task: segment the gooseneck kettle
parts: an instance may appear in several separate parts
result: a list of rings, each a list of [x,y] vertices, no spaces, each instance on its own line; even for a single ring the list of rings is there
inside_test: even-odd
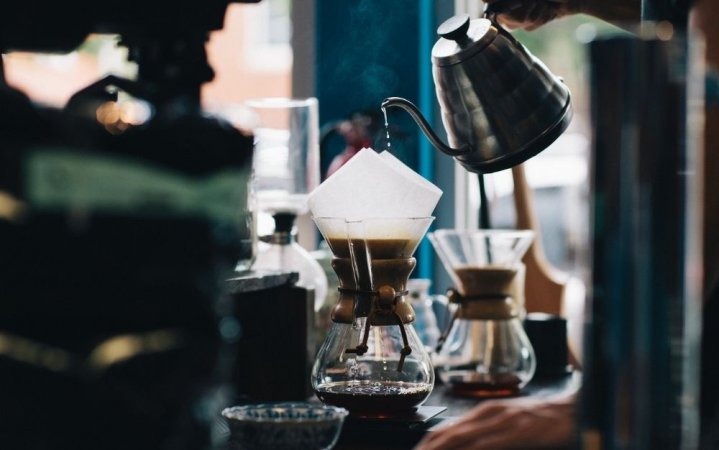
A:
[[[549,146],[568,126],[572,116],[570,93],[566,85],[509,33],[496,22],[491,14],[474,20],[465,14],[452,17],[438,27],[437,33],[441,36],[432,49],[433,77],[444,126],[447,132],[450,145],[446,145],[433,131],[418,109],[408,100],[392,96],[383,101],[382,108],[399,107],[407,111],[437,149],[457,159],[468,171],[478,173],[491,173],[512,167],[525,161]]]

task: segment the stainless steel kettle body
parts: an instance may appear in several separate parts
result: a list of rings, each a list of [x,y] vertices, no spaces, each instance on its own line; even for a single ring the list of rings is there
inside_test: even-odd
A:
[[[443,123],[448,135],[450,146],[443,145],[416,108],[409,101],[396,97],[385,100],[383,108],[397,106],[407,110],[419,124],[427,136],[438,149],[453,156],[470,172],[491,173],[519,164],[546,148],[568,127],[572,114],[569,88],[510,34],[490,19],[483,18],[472,20],[466,14],[446,20],[437,30],[441,37],[432,50],[433,75]]]

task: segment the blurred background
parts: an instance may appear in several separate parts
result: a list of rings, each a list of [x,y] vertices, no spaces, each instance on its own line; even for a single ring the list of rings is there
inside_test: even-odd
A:
[[[266,0],[257,4],[230,4],[223,29],[212,33],[206,47],[215,74],[215,79],[203,87],[203,101],[208,109],[238,106],[246,99],[271,96],[318,97],[321,126],[361,114],[378,151],[386,146],[379,105],[384,97],[398,95],[417,102],[427,115],[438,121],[430,68],[430,55],[438,22],[463,11],[477,18],[484,7],[479,0],[435,1],[397,0],[390,5],[379,0],[356,0],[339,3],[331,0]],[[555,21],[533,32],[515,31],[515,36],[568,84],[572,93],[575,115],[569,130],[553,145],[527,164],[528,179],[534,193],[547,258],[557,267],[585,278],[588,261],[588,194],[587,171],[590,137],[588,110],[587,43],[599,35],[622,33],[619,29],[588,16],[577,16]],[[63,55],[12,53],[5,56],[7,83],[19,87],[39,103],[61,107],[76,91],[109,72],[129,76],[137,69],[127,60],[125,48],[117,46],[117,36],[93,35],[76,51]],[[479,196],[474,178],[450,159],[432,150],[412,121],[402,113],[394,112],[390,117],[393,150],[398,157],[444,189],[435,228],[476,227]],[[508,170],[487,177],[495,228],[513,228],[512,178]],[[420,264],[414,276],[436,279],[435,290],[442,291],[450,283],[439,263],[435,263],[427,244],[420,251]],[[333,158],[342,152],[347,142],[338,134],[323,141],[322,170],[324,176]],[[300,243],[312,251],[318,241],[306,220],[300,222]]]
[[[591,294],[594,309],[595,347],[585,353],[595,358],[595,366],[584,365],[588,391],[606,410],[590,406],[585,411],[596,411],[609,425],[601,424],[623,438],[627,421],[612,408],[617,407],[646,426],[637,428],[641,433],[656,429],[660,440],[665,423],[680,423],[667,412],[660,423],[652,414],[663,414],[662,401],[671,397],[675,404],[690,409],[696,391],[698,302],[691,281],[702,276],[693,246],[700,233],[692,233],[697,205],[691,171],[698,140],[679,144],[670,133],[696,132],[700,125],[686,110],[691,104],[681,102],[684,94],[659,87],[653,93],[650,81],[661,81],[644,60],[632,59],[633,53],[622,60],[597,53],[597,38],[626,33],[620,29],[595,19],[581,15],[554,21],[531,33],[515,31],[513,35],[567,84],[572,93],[574,117],[568,130],[546,150],[525,165],[539,224],[539,235],[549,263],[572,280],[568,303],[579,307],[569,313],[581,327],[587,285],[596,287]],[[380,106],[384,99],[393,95],[413,101],[439,133],[443,131],[432,77],[431,56],[438,24],[461,12],[475,18],[481,16],[484,6],[480,0],[343,0],[264,0],[255,4],[230,4],[223,29],[211,33],[206,43],[207,56],[216,76],[202,87],[202,102],[206,112],[221,112],[238,126],[249,128],[246,100],[264,97],[316,97],[319,102],[321,173],[324,179],[363,146],[381,150],[389,148],[396,156],[445,191],[435,213],[434,228],[477,228],[480,197],[477,177],[458,165],[453,159],[436,152],[407,114],[392,109],[386,129]],[[20,336],[49,333],[64,337],[68,328],[84,350],[85,336],[54,316],[52,307],[65,308],[57,298],[56,286],[68,289],[58,297],[84,301],[83,308],[100,311],[115,330],[118,320],[114,310],[96,299],[93,276],[84,271],[99,268],[95,260],[107,258],[109,270],[102,272],[113,282],[133,284],[114,267],[127,268],[127,274],[138,275],[138,287],[150,279],[147,297],[125,295],[123,289],[111,289],[102,296],[123,305],[130,332],[164,326],[169,310],[193,325],[197,319],[196,309],[178,310],[178,299],[186,299],[188,305],[204,308],[206,329],[190,328],[185,341],[192,352],[207,360],[205,366],[181,354],[177,360],[211,371],[213,363],[206,348],[226,350],[250,333],[239,325],[225,299],[211,306],[202,299],[215,297],[219,286],[212,283],[223,274],[203,272],[212,267],[213,247],[173,226],[174,236],[160,226],[135,247],[127,247],[122,239],[109,239],[121,251],[131,248],[137,252],[130,257],[118,257],[87,240],[84,252],[58,252],[41,240],[14,238],[25,229],[8,223],[5,237],[5,273],[4,296],[9,298],[7,280],[15,281],[15,270],[28,278],[15,286],[18,304],[25,307],[25,288],[38,303],[28,302],[53,328],[39,326],[35,320],[18,321],[9,313],[0,314],[8,330],[21,329]],[[115,35],[91,35],[80,47],[68,54],[3,53],[2,65],[7,84],[25,92],[37,104],[62,108],[75,93],[111,73],[133,80],[138,71]],[[146,104],[120,91],[118,102],[103,103],[88,117],[110,142],[119,141],[127,152],[154,150],[191,172],[206,163],[211,170],[225,170],[226,162],[219,156],[238,159],[236,149],[252,147],[252,137],[239,133],[231,135],[242,145],[221,147],[216,155],[194,152],[196,159],[186,158],[186,147],[211,152],[217,145],[181,122],[167,132],[160,133],[161,142],[146,137],[147,149],[125,139],[134,125],[143,123],[152,114]],[[516,228],[513,175],[505,171],[486,176],[493,228]],[[432,280],[431,293],[441,293],[452,284],[428,242],[423,242],[416,254],[418,263],[412,277]],[[81,214],[59,227],[48,221],[34,234],[54,244],[74,243],[77,235],[85,236],[87,217]],[[592,108],[603,106],[605,115],[613,119],[616,111],[628,111],[626,120],[607,121],[617,126],[599,136],[611,135],[600,149],[591,133],[598,124],[590,119],[590,99],[593,95]],[[146,335],[147,342],[122,339],[108,353],[122,356],[128,341],[140,350],[161,347],[171,352],[181,339],[160,333]],[[25,369],[17,355],[56,355],[35,350],[30,341],[0,335],[0,346],[19,361],[8,361]],[[312,221],[306,215],[297,219],[299,245],[310,251],[318,249],[320,238]],[[617,227],[598,227],[589,220],[593,200],[609,191],[616,194],[603,218]],[[41,257],[46,254],[85,261],[73,275],[82,279],[83,296],[77,296],[61,269],[72,272],[70,265]],[[195,233],[229,252],[232,239],[224,239],[223,228],[202,225]],[[606,176],[590,193],[590,161],[593,144],[603,165],[594,163],[593,168]],[[609,77],[591,87],[589,70],[606,69],[618,82],[630,95],[624,95]],[[188,392],[187,398],[201,397],[206,409],[216,411],[222,395]],[[82,321],[93,339],[109,334],[91,315],[91,320]],[[261,237],[273,231],[272,217],[257,217],[257,232]],[[3,377],[13,378],[4,385],[34,386],[11,371],[0,371]],[[1,122],[12,132],[45,138],[8,120]],[[68,126],[62,137],[73,145],[85,135]],[[149,315],[143,309],[158,297],[169,302]],[[619,49],[651,49],[653,45],[619,41]],[[172,400],[178,390],[157,376],[158,383]],[[73,398],[64,378],[52,393]],[[183,373],[157,358],[156,366],[182,377]],[[182,271],[197,264],[203,276],[194,278]],[[194,89],[189,96],[197,107],[199,79],[193,78]],[[135,401],[122,391],[112,391],[109,398]],[[312,308],[288,316],[306,315],[304,325],[312,323]],[[1,110],[9,119],[21,114],[11,107]],[[590,228],[594,228],[595,256],[590,255]],[[155,287],[172,288],[172,295],[156,295]],[[203,68],[190,65],[191,76],[204,76]],[[597,96],[597,84],[615,96]],[[201,37],[194,47],[178,47],[189,52],[201,49]],[[660,105],[647,113],[646,100],[655,101]],[[36,272],[60,283],[37,281]],[[212,336],[203,348],[195,336]],[[216,342],[215,321],[218,317],[221,343]],[[177,239],[183,245],[163,244],[162,239]],[[11,165],[3,164],[0,171],[16,174]],[[594,216],[601,215],[602,202],[595,202]],[[25,407],[24,392],[19,389],[16,398]],[[156,249],[156,259],[148,258],[146,248]],[[212,195],[234,207],[232,198]],[[687,250],[685,255],[666,256],[671,251]],[[30,389],[44,404],[43,391]],[[80,323],[70,309],[61,313]],[[137,325],[134,320],[147,317],[151,323]],[[637,135],[624,139],[625,126]],[[96,185],[105,188],[106,180],[97,176]],[[7,408],[7,417],[24,418]],[[130,242],[134,237],[132,232],[120,235]],[[272,296],[293,303],[286,294]],[[136,301],[131,308],[124,308],[127,299]],[[171,80],[172,71],[157,71]],[[303,305],[309,301],[306,292],[301,291]],[[307,341],[312,340],[305,326],[302,332]],[[663,164],[663,172],[655,169],[656,160]],[[173,87],[165,79],[156,86]],[[28,256],[20,265],[12,258]],[[302,354],[309,346],[286,354]],[[129,364],[120,368],[132,372],[135,366]],[[14,422],[5,419],[5,427],[14,428]],[[156,205],[149,204],[145,211],[155,212]],[[56,238],[49,230],[67,233]],[[194,250],[206,255],[206,260],[195,256]],[[7,242],[23,250],[14,253]],[[97,100],[89,90],[90,106]],[[186,381],[196,379],[190,370]],[[103,399],[91,393],[88,400]],[[657,33],[657,41],[672,41],[664,38]],[[675,130],[666,123],[689,130]],[[141,374],[156,376],[152,369]],[[676,46],[686,42],[677,36]],[[295,337],[287,342],[303,344]],[[77,386],[85,389],[82,376]],[[590,41],[596,49],[590,56]],[[246,161],[236,161],[244,170]],[[300,391],[310,384],[300,382]],[[679,58],[679,69],[687,60]],[[33,436],[32,430],[18,433]],[[644,1],[643,6],[661,2]],[[249,370],[266,376],[268,372]],[[142,427],[152,422],[140,420]],[[112,376],[107,385],[114,388]],[[683,78],[676,84],[683,89]],[[263,353],[257,360],[268,360]],[[635,161],[634,144],[639,155]],[[263,298],[255,303],[268,304]]]

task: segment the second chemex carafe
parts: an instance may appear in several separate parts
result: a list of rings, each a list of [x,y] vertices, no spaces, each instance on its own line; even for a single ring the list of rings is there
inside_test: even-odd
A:
[[[522,270],[521,259],[532,242],[534,232],[526,230],[437,230],[428,236],[456,286],[448,292],[449,301],[455,308],[454,317],[440,339],[437,358],[435,362],[441,380],[448,385],[456,395],[479,397],[491,397],[515,395],[530,381],[534,374],[536,366],[535,354],[522,325],[520,310],[522,306],[517,297],[523,295],[524,284],[518,276]]]
[[[434,386],[434,370],[429,356],[412,325],[415,315],[407,295],[407,281],[417,261],[412,256],[432,221],[433,217],[415,218],[377,218],[354,220],[342,218],[313,218],[334,255],[332,265],[340,280],[339,299],[332,312],[332,326],[316,358],[312,372],[312,388],[323,403],[344,407],[357,416],[378,416],[399,415],[412,412],[428,398]]]

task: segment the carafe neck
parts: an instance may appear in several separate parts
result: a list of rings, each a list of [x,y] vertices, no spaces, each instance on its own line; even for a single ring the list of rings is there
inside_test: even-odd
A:
[[[414,312],[409,302],[406,298],[407,294],[406,287],[408,279],[416,264],[416,258],[390,259],[381,259],[362,261],[354,261],[349,258],[333,258],[332,265],[339,279],[339,299],[332,312],[332,320],[337,323],[353,323],[356,318],[371,316],[371,325],[397,325],[397,317],[405,324],[413,322],[415,318]],[[374,309],[375,313],[371,314]]]

